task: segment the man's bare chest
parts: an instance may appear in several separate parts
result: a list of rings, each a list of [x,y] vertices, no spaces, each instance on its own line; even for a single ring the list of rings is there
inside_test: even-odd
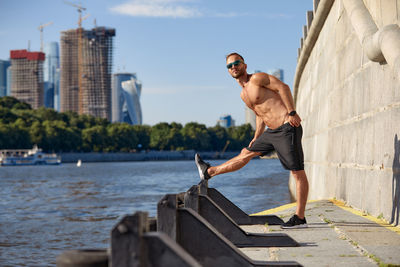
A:
[[[242,99],[246,104],[248,106],[251,108],[255,108],[257,105],[261,105],[265,104],[276,97],[273,91],[269,89],[265,88],[262,88],[254,86],[243,87],[241,94]]]

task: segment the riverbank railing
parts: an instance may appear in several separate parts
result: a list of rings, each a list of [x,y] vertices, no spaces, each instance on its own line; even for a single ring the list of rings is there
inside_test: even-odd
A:
[[[250,216],[243,211],[214,188],[209,188],[207,180],[202,180],[198,185],[194,185],[185,192],[165,195],[157,204],[157,218],[149,218],[147,212],[140,211],[122,218],[111,230],[111,243],[109,249],[78,249],[65,251],[57,259],[57,267],[92,267],[96,266],[119,267],[137,266],[141,267],[178,266],[217,266],[221,267],[262,266],[302,266],[294,261],[257,261],[253,260],[240,251],[239,247],[296,247],[300,245],[287,234],[279,233],[269,233],[261,234],[249,233],[243,230],[240,225],[264,224],[277,225],[284,223],[281,219],[275,215],[259,216]]]

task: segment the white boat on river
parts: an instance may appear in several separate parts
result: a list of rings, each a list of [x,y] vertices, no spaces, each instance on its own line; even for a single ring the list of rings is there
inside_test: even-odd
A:
[[[32,149],[14,149],[0,150],[0,166],[9,166],[30,165],[57,165],[61,164],[61,158],[54,153],[45,153],[39,148],[35,145]]]

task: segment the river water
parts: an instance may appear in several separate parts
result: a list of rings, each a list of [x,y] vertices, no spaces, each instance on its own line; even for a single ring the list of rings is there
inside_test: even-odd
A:
[[[109,247],[109,237],[112,227],[125,215],[140,211],[148,211],[150,216],[155,216],[157,203],[164,195],[186,191],[193,185],[199,182],[198,172],[193,161],[156,161],[150,162],[84,163],[79,167],[74,164],[64,164],[57,166],[38,166],[0,167],[0,266],[54,266],[58,255],[67,249],[102,248]],[[214,177],[209,183],[209,187],[216,188],[243,210],[249,214],[289,203],[288,180],[289,172],[282,168],[279,161],[275,159],[263,160],[253,160],[239,171]],[[211,161],[212,165],[222,163],[222,161]]]

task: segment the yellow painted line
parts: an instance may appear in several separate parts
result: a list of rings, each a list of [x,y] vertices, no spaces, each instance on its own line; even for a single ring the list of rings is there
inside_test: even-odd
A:
[[[250,215],[254,216],[265,215],[269,215],[278,212],[286,210],[292,208],[296,206],[296,202],[287,204],[274,208],[260,212],[252,214]],[[307,203],[311,203],[319,201],[320,200],[309,200],[311,201],[307,201]]]
[[[400,234],[400,228],[390,224],[385,221],[386,220],[379,219],[373,216],[369,215],[366,214],[358,210],[356,210],[348,206],[346,206],[344,202],[338,200],[330,199],[329,201],[333,203],[335,205],[347,211],[359,216],[363,217],[384,227],[399,234]]]

